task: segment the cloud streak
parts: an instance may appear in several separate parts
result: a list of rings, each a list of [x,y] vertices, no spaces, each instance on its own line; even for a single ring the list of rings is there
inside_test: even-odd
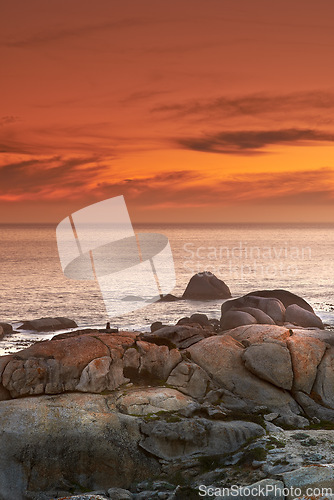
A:
[[[218,115],[222,118],[226,117],[267,115],[265,114],[278,113],[280,114],[293,111],[305,112],[305,110],[317,110],[325,112],[334,109],[334,92],[316,91],[296,92],[285,94],[278,94],[258,93],[235,97],[220,96],[210,99],[192,99],[181,102],[168,103],[159,105],[151,108],[151,112],[157,114],[169,115],[182,117],[201,115]]]
[[[10,40],[5,40],[0,42],[0,46],[11,49],[30,48],[38,47],[47,44],[71,39],[82,38],[103,31],[114,30],[119,30],[127,28],[132,28],[138,26],[144,26],[153,24],[158,22],[157,20],[146,18],[134,18],[127,18],[116,21],[111,21],[84,25],[70,28],[56,29],[33,34],[27,37]]]
[[[298,145],[310,142],[330,142],[334,140],[334,134],[310,129],[283,129],[279,130],[262,130],[258,131],[248,130],[244,130],[232,132],[226,131],[206,135],[199,137],[175,138],[174,142],[178,147],[195,151],[210,153],[250,155],[263,153],[266,148],[273,145]]]
[[[289,205],[307,205],[312,204],[334,206],[334,169],[330,167],[314,170],[237,174],[229,175],[222,179],[213,178],[194,170],[169,171],[155,175],[122,178],[116,165],[108,163],[97,157],[55,157],[40,159],[31,158],[20,162],[13,162],[0,167],[0,183],[2,187],[0,201],[30,201],[43,200],[46,207],[48,202],[87,204],[87,198],[92,202],[123,194],[130,206],[152,211],[161,209],[166,210],[170,208],[181,210],[186,207],[216,207],[256,204],[284,206]]]

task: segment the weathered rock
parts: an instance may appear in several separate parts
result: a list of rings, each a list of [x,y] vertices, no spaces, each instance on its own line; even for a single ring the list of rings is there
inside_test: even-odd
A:
[[[53,331],[58,330],[69,328],[76,328],[77,326],[76,322],[68,318],[60,317],[53,318],[49,317],[45,318],[42,318],[34,320],[22,322],[24,323],[17,328],[21,329],[30,330],[41,332]]]
[[[11,392],[12,397],[47,393],[51,394],[76,390],[81,378],[83,370],[89,365],[92,360],[108,357],[113,361],[109,368],[114,375],[110,374],[109,381],[113,377],[120,380],[122,375],[116,376],[116,371],[120,369],[117,360],[124,351],[124,347],[134,345],[134,338],[130,333],[129,337],[106,334],[93,335],[85,335],[36,343],[30,347],[19,352],[7,362],[2,375],[2,385]],[[85,392],[89,388],[87,375],[94,372],[86,368],[86,378],[81,380],[81,387]],[[95,375],[100,377],[95,369]]]
[[[160,458],[167,459],[182,458],[196,453],[200,453],[205,456],[233,452],[242,446],[247,440],[263,435],[264,429],[257,424],[250,422],[237,421],[229,422],[212,421],[202,418],[200,419],[183,419],[178,422],[167,422],[162,420],[155,422],[146,422],[141,425],[141,432],[147,436],[141,441],[139,445],[148,452]]]
[[[262,379],[272,383],[278,387],[289,390],[292,388],[293,378],[293,374],[290,354],[288,349],[276,343],[270,342],[259,344],[253,344],[247,348],[245,350],[242,355],[246,368]]]
[[[308,419],[300,415],[292,414],[284,414],[279,416],[275,421],[277,424],[290,427],[291,428],[303,428],[307,427],[311,424],[310,423]]]
[[[301,327],[299,328],[292,328],[289,335],[299,339],[303,338],[306,342],[311,338],[315,338],[330,345],[334,346],[334,332],[327,330],[322,330],[314,328],[305,329]]]
[[[0,419],[1,423],[0,446],[0,471],[1,499],[24,499],[26,491],[78,490],[85,491],[117,487],[128,488],[131,483],[151,477],[159,472],[160,468],[156,461],[142,452],[138,445],[141,435],[139,428],[139,419],[110,410],[107,397],[99,395],[75,394],[27,398],[0,402]]]
[[[246,295],[259,296],[259,297],[272,298],[276,298],[280,300],[283,304],[285,308],[293,304],[296,304],[306,310],[314,313],[314,311],[310,304],[300,297],[286,290],[280,289],[274,290],[264,290],[252,292]]]
[[[210,379],[206,372],[199,366],[189,361],[182,361],[173,369],[166,383],[173,386],[183,393],[196,398],[202,398],[206,393]]]
[[[312,394],[316,395],[317,398],[321,401],[323,405],[329,408],[334,409],[334,348],[332,347],[325,352],[321,362],[318,367],[317,374],[312,390]]]
[[[284,327],[279,326],[275,325],[251,325],[247,326],[242,326],[234,329],[228,332],[228,335],[232,337],[236,340],[240,342],[246,340],[251,344],[256,343],[260,343],[264,341],[273,340],[284,341],[291,336],[291,332]]]
[[[326,350],[326,344],[320,340],[312,337],[303,337],[294,335],[287,338],[287,346],[290,352],[292,363],[294,376],[293,385],[293,389],[296,391],[302,391],[309,394],[310,393],[317,374],[317,368]]]
[[[0,382],[0,401],[4,401],[12,398],[9,391],[3,387],[3,386]]]
[[[318,418],[319,420],[328,421],[334,422],[334,410],[332,409],[326,408],[319,404],[314,401],[311,397],[300,391],[296,391],[294,395],[296,400],[303,409],[306,415],[310,418]]]
[[[251,307],[245,307],[238,310],[251,314],[256,320],[258,324],[262,324],[275,325],[275,323],[273,319],[260,309]]]
[[[158,330],[164,326],[162,323],[163,322],[158,321],[153,323],[152,322],[150,329],[151,332],[154,332]]]
[[[7,323],[0,322],[0,340],[3,336],[7,335],[10,335],[13,331],[13,329],[11,325]]]
[[[296,469],[290,472],[286,472],[282,474],[283,481],[286,487],[290,489],[300,488],[302,490],[302,494],[305,494],[307,488],[328,488],[334,488],[334,468],[333,464],[322,465],[318,464],[316,465],[310,465]],[[295,498],[295,495],[288,494],[287,499],[291,499]]]
[[[147,332],[140,334],[141,339],[147,342],[152,342],[158,345],[166,345],[170,347],[176,347],[181,349],[186,348],[208,336],[213,334],[213,330],[207,330],[200,327],[182,325],[178,326],[169,326],[161,328],[153,333]]]
[[[100,334],[99,329],[95,328],[86,328],[77,330],[74,331],[70,331],[59,334],[54,335],[51,340],[60,340],[72,337],[77,337],[83,335],[89,335],[94,336]]]
[[[191,323],[197,323],[205,327],[205,326],[209,326],[211,325],[207,316],[207,315],[199,313],[195,313],[191,315],[189,319]]]
[[[193,399],[185,395],[174,389],[162,387],[153,388],[149,388],[133,389],[119,396],[116,401],[116,408],[123,413],[140,416],[166,411],[167,412],[174,412],[185,408],[193,403]]]
[[[187,349],[192,361],[201,366],[220,387],[225,388],[234,394],[249,401],[253,401],[255,405],[264,405],[273,411],[279,408],[281,412],[299,411],[296,404],[290,394],[257,377],[247,370],[244,365],[242,360],[243,346],[227,334],[220,336],[216,336],[210,337],[201,341]]]
[[[132,493],[128,490],[127,490],[120,488],[109,488],[108,491],[108,495],[110,499],[115,500],[131,500],[134,498],[133,497]]]
[[[286,322],[287,322],[304,327],[313,327],[321,329],[325,329],[322,320],[312,312],[308,311],[301,307],[295,304],[291,304],[293,305],[288,306],[286,310],[285,318]]]
[[[221,318],[221,330],[225,331],[236,328],[236,327],[246,325],[256,324],[257,322],[254,316],[253,316],[247,312],[236,310],[228,310]]]
[[[248,307],[256,308],[261,310],[273,319],[276,324],[282,325],[284,322],[285,312],[285,308],[281,301],[275,298],[264,298],[251,295],[247,295],[236,299],[230,300],[223,303],[221,309],[222,315],[222,319],[226,313],[232,309],[235,310],[239,310]]]
[[[194,275],[190,280],[183,294],[182,298],[185,299],[200,300],[204,300],[225,299],[231,297],[231,294],[229,288],[222,280],[218,279],[215,275],[210,272],[202,272]]]
[[[140,363],[141,358],[137,348],[130,348],[125,351],[123,358],[123,370],[124,376],[131,379],[132,380],[136,380],[138,379],[138,375]]]
[[[158,381],[165,381],[168,377],[170,373],[182,359],[181,355],[177,349],[170,349],[164,345],[158,346],[158,345],[142,341],[138,341],[136,343],[140,357],[140,363],[138,373],[140,378],[148,379],[151,381],[157,380]]]
[[[110,356],[106,356],[92,360],[84,369],[81,374],[79,383],[76,387],[77,391],[83,392],[100,393],[106,390],[112,391],[121,385],[130,381],[124,377],[123,370],[123,365],[121,359],[120,353],[115,350],[111,350]]]

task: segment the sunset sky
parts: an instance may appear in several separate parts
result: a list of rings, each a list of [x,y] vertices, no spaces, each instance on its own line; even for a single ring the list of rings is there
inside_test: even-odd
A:
[[[300,0],[272,2],[265,0],[121,0],[12,0],[1,4],[0,35],[1,72],[0,145],[0,222],[57,222],[73,211],[100,200],[123,194],[133,221],[176,222],[309,222],[334,222],[334,5],[332,0]]]

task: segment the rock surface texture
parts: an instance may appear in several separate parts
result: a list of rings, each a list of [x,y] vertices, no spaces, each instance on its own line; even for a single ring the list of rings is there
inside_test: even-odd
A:
[[[273,296],[263,297],[251,295],[223,303],[223,323],[239,314],[252,316],[254,322],[218,331],[214,322],[201,313],[192,315],[188,323],[165,327],[161,322],[150,333],[126,332],[109,333],[88,329],[55,336],[52,340],[40,342],[14,354],[0,357],[0,500],[23,499],[49,500],[62,495],[53,492],[71,492],[129,488],[134,484],[156,476],[165,479],[176,476],[183,470],[197,474],[200,467],[217,462],[220,467],[248,464],[255,470],[251,477],[253,484],[266,478],[282,481],[287,486],[298,476],[303,484],[315,484],[316,478],[323,478],[330,485],[333,480],[331,468],[312,469],[307,480],[303,468],[306,462],[312,465],[319,462],[323,467],[328,457],[322,451],[323,443],[313,450],[310,458],[291,463],[279,454],[279,438],[271,442],[265,432],[284,432],[280,427],[303,429],[302,436],[313,426],[325,421],[328,429],[334,428],[334,339],[332,332],[323,328],[294,326],[284,326],[288,308],[302,317],[315,314],[298,304],[285,306],[280,298]],[[173,498],[193,498],[180,485]],[[133,498],[160,498],[142,490],[135,492]],[[315,446],[314,439],[303,438],[302,449]],[[48,498],[37,496],[47,491],[52,492]],[[276,461],[265,457],[277,453]],[[299,469],[297,476],[288,473]],[[286,303],[293,299],[288,295]]]

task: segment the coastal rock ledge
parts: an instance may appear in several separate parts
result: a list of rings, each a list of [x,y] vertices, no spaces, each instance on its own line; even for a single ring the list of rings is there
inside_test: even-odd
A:
[[[217,325],[200,315],[193,315],[191,323],[160,327],[152,332],[143,333],[133,332],[104,333],[93,329],[76,331],[55,336],[52,340],[39,342],[19,352],[0,358],[0,447],[0,500],[50,499],[70,493],[115,488],[131,488],[133,484],[155,477],[168,482],[183,470],[198,470],[213,460],[227,469],[243,460],[251,460],[253,482],[278,474],[296,469],[304,463],[268,467],[261,449],[267,432],[282,432],[282,428],[307,430],[324,422],[329,429],[334,428],[334,337],[331,331],[320,328],[306,328],[272,324],[248,324],[217,333]],[[276,306],[265,309],[278,321],[283,306]]]

